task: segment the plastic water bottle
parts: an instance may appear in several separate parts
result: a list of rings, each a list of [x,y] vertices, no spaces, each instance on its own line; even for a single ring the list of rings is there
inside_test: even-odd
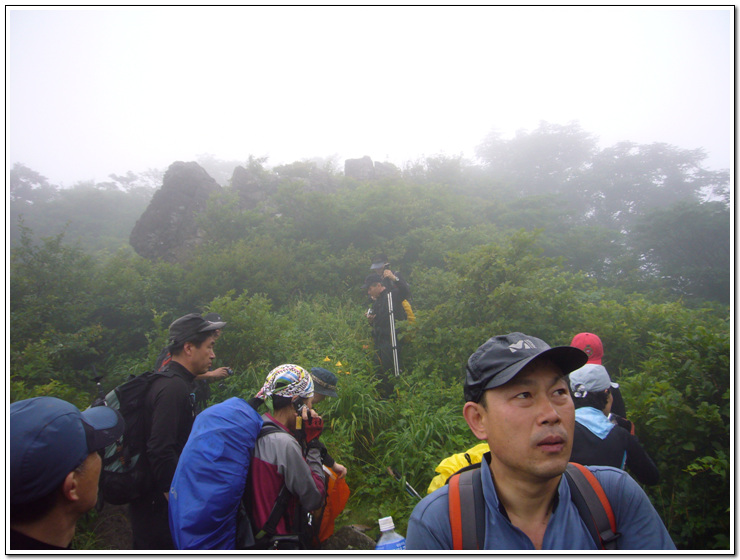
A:
[[[379,519],[379,524],[381,532],[381,535],[377,542],[375,549],[378,550],[406,550],[406,542],[404,537],[395,531],[395,526],[391,516]]]

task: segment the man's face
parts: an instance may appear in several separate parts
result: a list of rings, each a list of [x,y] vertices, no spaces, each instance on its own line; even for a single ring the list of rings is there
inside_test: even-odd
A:
[[[216,336],[211,336],[198,347],[191,344],[190,367],[188,368],[193,375],[199,375],[207,372],[210,370],[213,359],[215,359],[214,347],[216,340]]]
[[[368,294],[373,300],[377,299],[380,294],[384,291],[384,287],[380,282],[373,284],[368,287]]]
[[[486,408],[481,407],[481,433],[485,433],[492,452],[491,466],[495,476],[542,481],[561,475],[570,459],[575,421],[574,407],[567,385],[567,379],[555,364],[535,360],[513,379],[502,386],[485,391]]]

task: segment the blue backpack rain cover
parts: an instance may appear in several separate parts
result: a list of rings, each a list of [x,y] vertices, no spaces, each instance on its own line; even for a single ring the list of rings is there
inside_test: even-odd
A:
[[[237,512],[245,487],[251,456],[263,422],[261,416],[244,399],[233,397],[221,403],[208,407],[196,417],[190,436],[180,456],[169,494],[169,524],[175,547],[180,550],[232,550],[236,548]]]

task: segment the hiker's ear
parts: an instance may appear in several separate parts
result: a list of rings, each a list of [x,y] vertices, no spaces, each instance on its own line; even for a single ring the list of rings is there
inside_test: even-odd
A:
[[[479,403],[467,402],[464,406],[463,411],[463,415],[471,430],[476,437],[481,440],[487,440],[488,437],[485,410]]]
[[[75,471],[71,471],[65,478],[63,482],[61,487],[62,493],[67,500],[71,502],[77,501],[79,499],[78,490],[79,482],[78,477],[78,473]]]

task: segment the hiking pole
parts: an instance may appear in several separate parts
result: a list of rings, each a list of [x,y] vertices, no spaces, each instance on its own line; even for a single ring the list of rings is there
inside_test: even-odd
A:
[[[91,366],[93,372],[94,378],[93,376],[92,381],[96,382],[97,396],[91,405],[91,407],[101,406],[106,404],[105,399],[106,395],[103,391],[101,382],[104,376],[105,375],[98,375],[95,365]]]
[[[405,481],[405,489],[407,493],[411,496],[421,500],[422,498],[416,490],[410,485],[408,481]],[[396,471],[396,470],[389,466],[387,469],[389,473],[395,480],[400,481],[402,480],[402,475]]]
[[[400,376],[396,333],[394,315],[392,297],[392,293],[389,291],[387,296],[388,300],[389,318],[392,350],[394,370],[394,373],[396,377]]]

